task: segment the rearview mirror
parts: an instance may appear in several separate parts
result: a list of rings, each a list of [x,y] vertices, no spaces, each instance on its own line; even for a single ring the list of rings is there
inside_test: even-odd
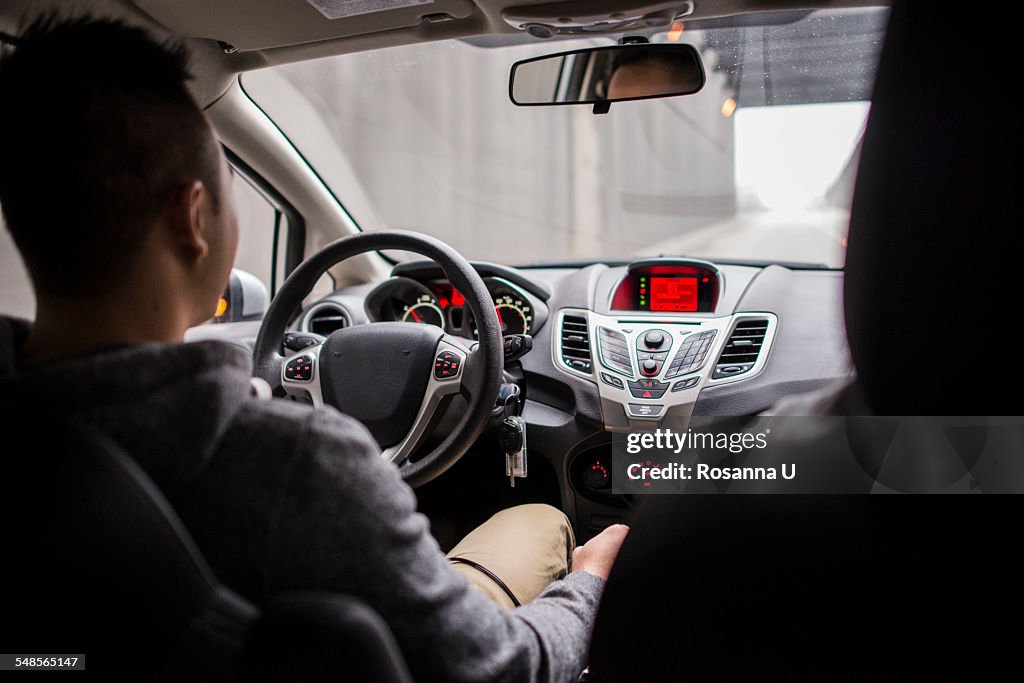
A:
[[[576,104],[593,104],[595,113],[606,113],[611,102],[679,96],[699,92],[705,83],[705,73],[698,51],[692,45],[632,44],[583,49],[522,60],[513,65],[510,76],[509,93],[513,103],[520,106],[542,106]]]

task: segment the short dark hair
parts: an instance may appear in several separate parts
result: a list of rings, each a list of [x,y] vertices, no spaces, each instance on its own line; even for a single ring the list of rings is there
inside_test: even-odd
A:
[[[118,284],[117,273],[125,272],[143,243],[149,229],[181,185],[199,178],[210,191],[216,211],[220,189],[220,158],[211,128],[185,86],[190,77],[185,46],[177,41],[157,41],[145,31],[113,20],[87,18],[61,19],[49,15],[32,23],[17,39],[14,49],[0,58],[0,202],[8,228],[23,257],[38,293],[104,292]]]

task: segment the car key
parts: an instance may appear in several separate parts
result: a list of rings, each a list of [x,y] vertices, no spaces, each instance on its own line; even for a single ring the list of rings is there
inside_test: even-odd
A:
[[[496,404],[501,410],[505,418],[521,414],[523,406],[522,397],[522,392],[519,386],[513,383],[508,383],[501,386]]]
[[[515,488],[515,478],[525,478],[527,474],[527,459],[526,424],[522,417],[514,415],[505,419],[502,424],[499,439],[506,458],[506,474],[509,478],[510,486]]]

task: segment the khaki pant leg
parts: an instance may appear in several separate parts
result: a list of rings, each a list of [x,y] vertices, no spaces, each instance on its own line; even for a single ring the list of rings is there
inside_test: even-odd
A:
[[[564,513],[548,505],[540,504],[526,504],[502,510],[471,532],[448,553],[449,558],[465,558],[485,567],[501,579],[521,603],[525,604],[537,596],[553,581],[563,577],[571,570],[571,556],[576,543],[570,523]],[[494,580],[474,567],[460,563],[452,563],[453,568],[466,576],[471,584],[497,603],[509,608],[515,607],[513,602]]]

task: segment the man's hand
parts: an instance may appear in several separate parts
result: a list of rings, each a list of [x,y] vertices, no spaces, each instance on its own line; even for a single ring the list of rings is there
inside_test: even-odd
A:
[[[616,524],[608,527],[585,544],[574,549],[572,557],[572,569],[585,571],[601,578],[607,580],[615,560],[624,541],[629,531],[629,527],[623,524]]]

